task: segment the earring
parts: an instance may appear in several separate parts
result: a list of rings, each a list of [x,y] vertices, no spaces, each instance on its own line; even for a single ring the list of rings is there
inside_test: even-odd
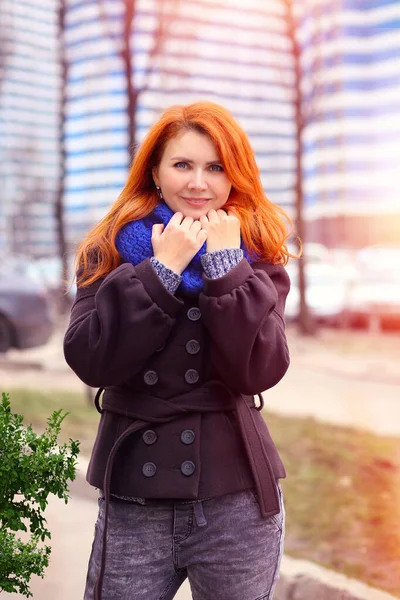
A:
[[[163,200],[163,195],[160,187],[158,186],[156,186],[156,189],[159,196],[160,200]]]

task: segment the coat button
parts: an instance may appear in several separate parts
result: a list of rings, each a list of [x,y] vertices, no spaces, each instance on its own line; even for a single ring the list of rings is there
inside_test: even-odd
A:
[[[192,475],[195,471],[195,464],[191,461],[184,461],[181,465],[181,471],[183,475],[188,476]]]
[[[155,385],[158,381],[158,376],[156,372],[151,370],[149,370],[144,373],[144,380],[147,385]]]
[[[192,430],[188,429],[185,429],[181,434],[181,440],[184,444],[188,445],[193,443],[195,439],[195,434]]]
[[[200,343],[196,340],[190,340],[186,345],[186,350],[189,354],[193,355],[197,354],[200,350]]]
[[[142,468],[142,472],[145,477],[152,477],[155,475],[157,468],[155,464],[151,462],[148,462],[144,464]]]
[[[154,444],[157,441],[158,437],[155,431],[151,430],[148,430],[144,432],[142,438],[145,444],[150,445]]]
[[[201,313],[200,309],[196,307],[193,307],[188,310],[187,315],[190,321],[198,321],[201,317]]]
[[[186,382],[190,384],[194,384],[198,382],[199,378],[199,373],[194,369],[191,369],[187,370],[184,377]]]

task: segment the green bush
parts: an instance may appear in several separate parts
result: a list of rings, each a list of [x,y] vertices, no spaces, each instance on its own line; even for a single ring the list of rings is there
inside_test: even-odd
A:
[[[76,470],[76,461],[79,451],[79,442],[70,439],[68,444],[58,445],[58,439],[61,429],[61,425],[67,414],[61,410],[53,412],[47,421],[48,426],[41,435],[36,434],[30,426],[24,427],[22,416],[11,412],[9,396],[3,392],[0,407],[0,591],[20,593],[27,597],[33,597],[28,584],[32,575],[44,576],[44,570],[48,565],[51,548],[43,542],[51,537],[43,512],[47,508],[49,494],[54,494],[68,503],[68,481],[75,480]],[[14,532],[27,532],[24,536]]]

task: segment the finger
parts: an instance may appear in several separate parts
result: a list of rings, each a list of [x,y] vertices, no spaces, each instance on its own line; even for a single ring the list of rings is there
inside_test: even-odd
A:
[[[194,220],[190,228],[190,231],[196,233],[198,233],[202,228],[202,226],[199,220]]]
[[[235,207],[230,207],[226,209],[226,211],[229,217],[235,217],[238,221],[239,219],[239,218],[238,214],[235,209]]]
[[[186,230],[189,231],[194,221],[195,220],[191,217],[185,217],[181,223],[181,227]]]
[[[219,222],[219,218],[215,209],[211,209],[207,214],[208,219],[210,223],[215,223]]]
[[[160,237],[164,229],[164,224],[154,224],[152,228],[152,240],[158,240]]]
[[[199,231],[199,232],[196,239],[198,244],[198,248],[200,249],[206,241],[207,239],[207,231],[203,229]]]
[[[199,220],[203,228],[206,228],[209,222],[207,215],[201,215]]]
[[[176,225],[180,225],[183,219],[183,215],[182,213],[178,211],[179,212],[174,213],[168,224],[168,225],[172,224],[173,226]]]
[[[221,220],[225,219],[228,215],[228,213],[226,211],[222,209],[218,209],[216,212],[219,219]]]

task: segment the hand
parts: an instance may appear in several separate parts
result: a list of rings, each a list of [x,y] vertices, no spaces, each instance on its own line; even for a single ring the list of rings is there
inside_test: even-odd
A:
[[[212,252],[220,249],[235,248],[240,248],[241,239],[240,232],[240,221],[233,212],[220,209],[216,211],[213,208],[208,214],[200,217],[200,222],[203,230],[207,230],[207,252]]]
[[[203,230],[200,221],[195,220],[191,217],[183,217],[183,213],[177,212],[173,216],[166,227],[162,224],[154,224],[152,230],[152,241],[154,257],[176,273],[181,274],[185,269],[207,239],[207,232]]]

